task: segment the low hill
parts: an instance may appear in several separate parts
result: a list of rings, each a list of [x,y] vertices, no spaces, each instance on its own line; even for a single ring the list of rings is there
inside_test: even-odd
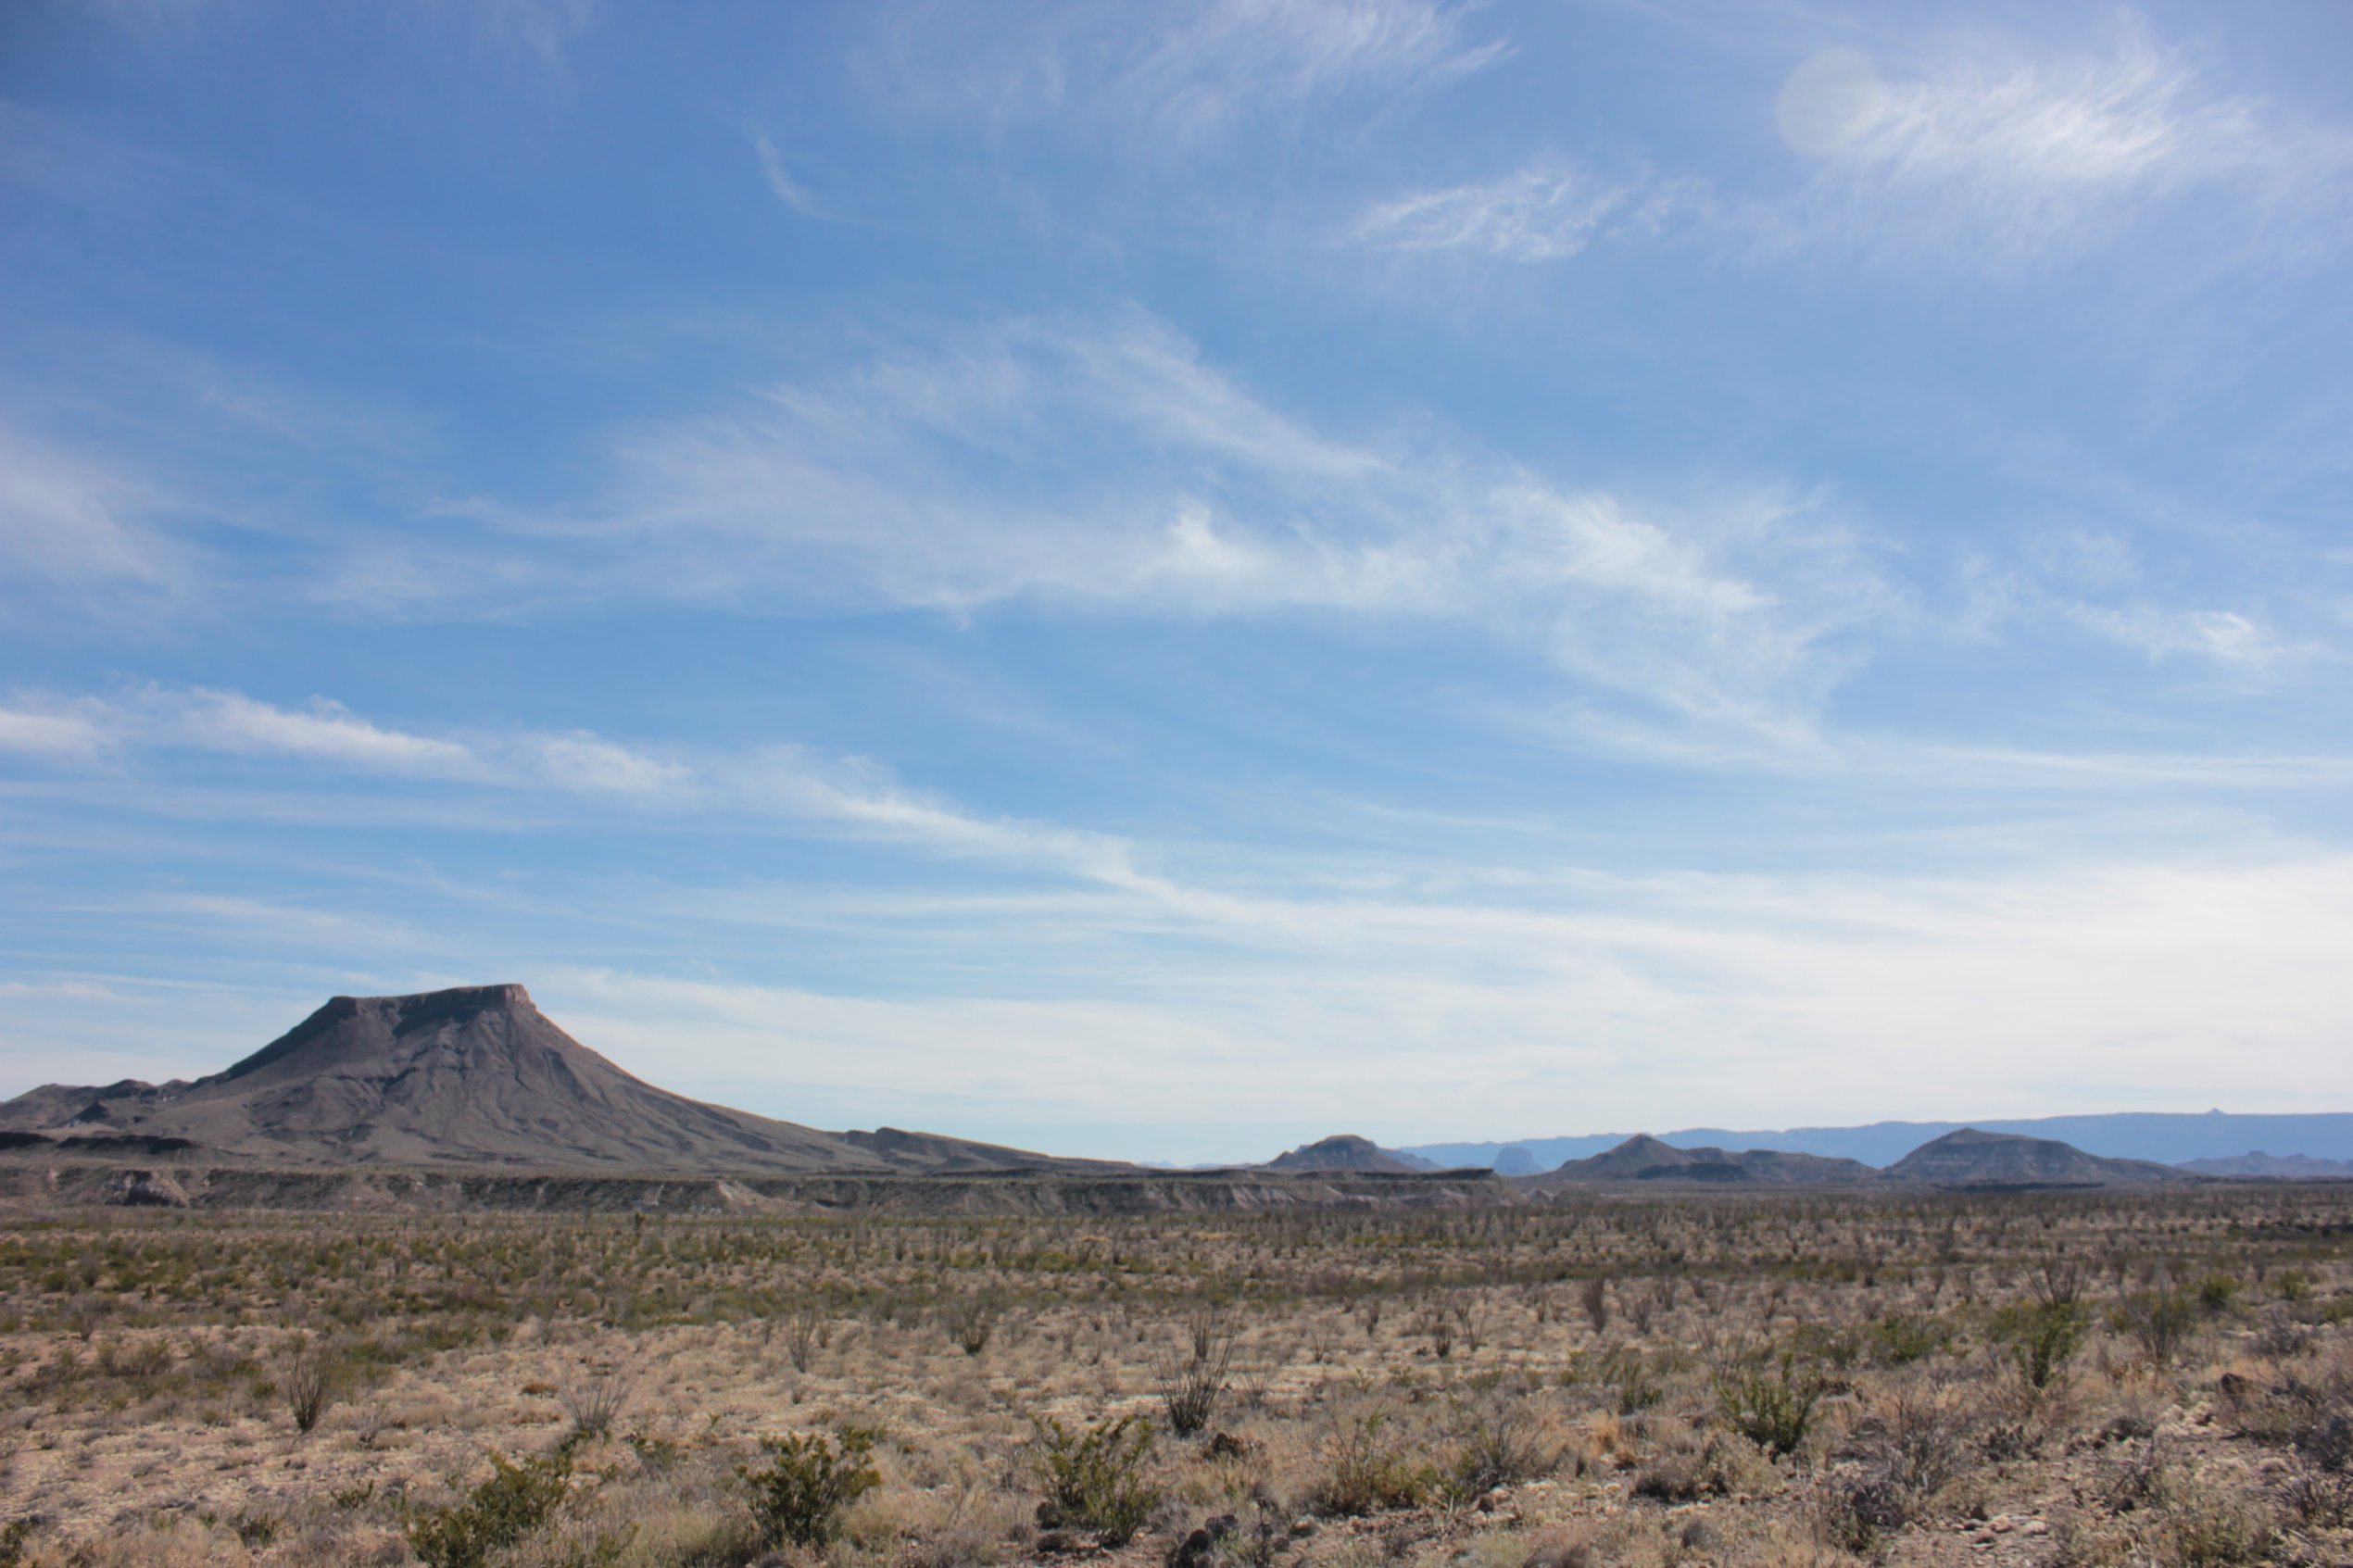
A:
[[[213,1157],[273,1163],[501,1166],[534,1170],[653,1173],[962,1173],[1029,1170],[1083,1172],[1125,1169],[1106,1162],[1068,1160],[940,1136],[895,1131],[834,1134],[691,1099],[648,1085],[578,1042],[541,1013],[522,985],[506,984],[395,997],[336,997],[279,1039],[220,1073],[191,1083],[79,1088],[49,1085],[0,1106],[0,1129],[42,1135],[68,1148],[103,1152],[84,1138],[139,1139],[146,1149],[189,1148]]]
[[[2095,1157],[2063,1142],[1963,1128],[1924,1144],[1885,1170],[1888,1180],[1964,1189],[2102,1186],[2189,1181],[2196,1178],[2161,1163]]]
[[[1747,1185],[1853,1185],[1877,1182],[1881,1173],[1860,1162],[1768,1150],[1730,1151],[1717,1148],[1680,1148],[1646,1135],[1638,1135],[1600,1154],[1566,1162],[1553,1172],[1532,1179],[1533,1185],[1546,1186],[1619,1182],[1646,1182]]]
[[[1294,1148],[1266,1162],[1261,1169],[1282,1172],[1316,1172],[1334,1171],[1400,1173],[1434,1169],[1426,1162],[1414,1161],[1385,1149],[1358,1135],[1337,1135]]]

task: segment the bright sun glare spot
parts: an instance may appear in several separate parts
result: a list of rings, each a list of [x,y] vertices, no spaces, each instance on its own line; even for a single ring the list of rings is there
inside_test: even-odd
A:
[[[1849,146],[1880,114],[1885,93],[1870,59],[1860,52],[1846,48],[1834,48],[1816,53],[1793,71],[1780,91],[1776,107],[1776,120],[1782,138],[1794,150],[1808,157],[1827,157]]]

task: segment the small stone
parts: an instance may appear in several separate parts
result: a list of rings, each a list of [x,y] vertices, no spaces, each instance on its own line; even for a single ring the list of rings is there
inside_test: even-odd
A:
[[[1319,1528],[1317,1522],[1311,1517],[1302,1517],[1295,1520],[1290,1526],[1290,1533],[1293,1538],[1303,1538],[1315,1536]]]

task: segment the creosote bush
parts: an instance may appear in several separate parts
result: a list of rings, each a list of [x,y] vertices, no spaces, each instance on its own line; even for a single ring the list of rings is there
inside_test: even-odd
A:
[[[1993,1334],[2007,1344],[2016,1365],[2029,1386],[2040,1392],[2063,1383],[2068,1366],[2082,1344],[2090,1326],[2082,1305],[2072,1298],[2022,1303],[2003,1309],[1993,1321]]]
[[[408,1543],[428,1568],[484,1568],[496,1555],[520,1543],[544,1524],[566,1497],[573,1465],[568,1449],[536,1457],[517,1464],[497,1454],[490,1455],[495,1473],[459,1502],[418,1514],[407,1531]]]
[[[1325,1467],[1312,1486],[1307,1499],[1315,1512],[1339,1516],[1358,1516],[1416,1506],[1428,1498],[1438,1479],[1431,1466],[1416,1460],[1415,1452],[1385,1411],[1374,1411],[1340,1419],[1327,1443]]]
[[[822,1434],[793,1435],[761,1441],[767,1462],[758,1467],[740,1466],[738,1473],[749,1487],[763,1546],[821,1547],[833,1538],[849,1506],[882,1482],[879,1474],[869,1461],[874,1441],[870,1434],[851,1429],[842,1434],[837,1444]]]
[[[1777,1460],[1794,1451],[1806,1438],[1825,1386],[1823,1379],[1810,1369],[1799,1370],[1794,1356],[1784,1352],[1775,1363],[1755,1355],[1741,1357],[1720,1367],[1715,1376],[1715,1391],[1719,1411],[1729,1425]]]
[[[1076,1431],[1051,1417],[1036,1418],[1031,1461],[1052,1511],[1068,1524],[1098,1532],[1106,1545],[1116,1547],[1131,1539],[1161,1504],[1163,1491],[1145,1478],[1145,1467],[1153,1449],[1154,1434],[1150,1419],[1131,1414]]]

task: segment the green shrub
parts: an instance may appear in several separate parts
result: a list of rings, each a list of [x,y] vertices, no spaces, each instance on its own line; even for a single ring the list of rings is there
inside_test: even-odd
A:
[[[1993,1327],[1995,1336],[2008,1344],[2015,1361],[2030,1386],[2041,1391],[2062,1380],[2067,1366],[2082,1344],[2088,1327],[2082,1306],[2074,1300],[2052,1300],[2010,1307],[1996,1314]]]
[[[2242,1287],[2239,1279],[2227,1273],[2217,1272],[2208,1273],[2196,1287],[2198,1306],[2208,1317],[2221,1316],[2231,1311]]]
[[[1416,1464],[1408,1458],[1403,1441],[1390,1431],[1386,1412],[1373,1411],[1343,1423],[1335,1434],[1329,1449],[1327,1470],[1311,1487],[1309,1502],[1315,1512],[1338,1516],[1359,1516],[1378,1512],[1418,1506],[1426,1499],[1438,1479],[1428,1466]]]
[[[1033,1463],[1054,1510],[1071,1524],[1099,1532],[1106,1545],[1117,1547],[1131,1539],[1160,1504],[1162,1492],[1144,1478],[1143,1471],[1153,1444],[1153,1427],[1147,1417],[1125,1416],[1076,1432],[1052,1418],[1037,1418]]]
[[[880,1484],[880,1475],[869,1463],[873,1438],[863,1432],[844,1432],[837,1444],[821,1434],[796,1435],[761,1441],[769,1462],[758,1469],[740,1465],[737,1472],[749,1486],[763,1548],[786,1545],[821,1547],[837,1534],[842,1512],[860,1497]]]
[[[472,1489],[463,1501],[417,1515],[408,1530],[408,1543],[428,1568],[484,1568],[493,1555],[519,1543],[547,1522],[567,1494],[571,1462],[568,1453],[560,1452],[515,1463],[493,1454],[494,1475]]]
[[[2153,1290],[2140,1293],[2123,1303],[2113,1314],[2113,1326],[2133,1337],[2153,1364],[2160,1368],[2170,1366],[2197,1325],[2199,1311],[2188,1291]]]
[[[1803,1443],[1824,1387],[1821,1378],[1810,1370],[1799,1372],[1794,1357],[1785,1354],[1778,1360],[1777,1372],[1768,1374],[1761,1361],[1753,1358],[1720,1369],[1715,1378],[1717,1401],[1728,1424],[1776,1459],[1793,1452]]]
[[[1933,1318],[1898,1312],[1886,1315],[1869,1327],[1866,1339],[1873,1360],[1885,1366],[1904,1366],[1919,1361],[1944,1348],[1951,1337],[1950,1326]]]

